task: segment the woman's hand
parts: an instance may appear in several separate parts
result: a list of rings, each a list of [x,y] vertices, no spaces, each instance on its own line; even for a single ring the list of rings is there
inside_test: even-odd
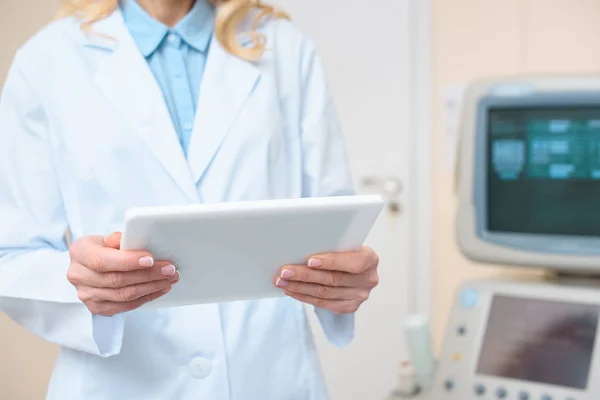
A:
[[[274,284],[284,290],[285,294],[300,301],[341,314],[355,313],[363,302],[367,300],[371,292],[377,285],[379,281],[377,270],[379,260],[377,254],[370,248],[364,247],[358,252],[337,253],[314,256],[309,259],[308,266],[298,265],[293,265],[282,267],[279,276],[274,278]]]
[[[166,261],[155,262],[151,254],[141,251],[119,251],[121,233],[115,233],[108,237],[94,236],[84,237],[74,242],[69,250],[71,261],[67,275],[68,280],[76,287],[80,300],[85,304],[92,314],[111,316],[136,309],[146,303],[153,301],[169,292],[171,288],[179,279],[179,273],[171,263]]]

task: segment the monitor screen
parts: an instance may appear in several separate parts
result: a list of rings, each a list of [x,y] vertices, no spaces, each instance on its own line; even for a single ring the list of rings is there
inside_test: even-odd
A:
[[[478,374],[560,386],[579,389],[586,389],[592,361],[600,306],[502,296],[498,295],[493,299],[477,367]]]
[[[498,232],[549,235],[600,236],[600,107],[504,108],[490,108],[488,116],[487,165],[487,231]]]

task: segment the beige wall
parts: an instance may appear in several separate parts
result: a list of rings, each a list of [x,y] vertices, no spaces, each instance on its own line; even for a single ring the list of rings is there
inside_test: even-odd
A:
[[[445,86],[491,75],[501,75],[525,72],[587,72],[600,70],[600,1],[591,0],[434,0],[434,19],[433,23],[434,53],[433,81],[434,85],[434,138],[435,244],[434,252],[435,272],[435,339],[439,346],[455,288],[464,280],[493,273],[488,269],[478,269],[460,255],[454,240],[454,217],[455,201],[452,185],[453,176],[444,166],[442,95]],[[24,400],[43,399],[48,378],[57,349],[34,337],[0,314],[0,398]],[[2,81],[15,49],[45,21],[52,16],[56,1],[40,0],[0,0],[0,25],[7,34],[0,35],[0,82]]]
[[[58,351],[56,347],[49,345],[26,331],[0,313],[0,400],[39,400],[44,399],[49,375]],[[21,44],[54,15],[57,9],[58,0],[0,0],[0,24],[2,35],[0,35],[0,86],[4,79],[15,51]]]
[[[438,347],[441,342],[454,293],[458,285],[465,280],[481,276],[508,272],[476,267],[461,255],[455,242],[454,227],[454,215],[456,201],[453,190],[453,175],[444,166],[443,91],[446,86],[488,76],[528,73],[571,72],[600,72],[600,1],[593,0],[434,0],[433,36],[434,40],[433,96],[434,100],[434,147],[435,195],[434,204],[435,238],[434,255],[435,271],[434,276],[435,306],[434,337]]]

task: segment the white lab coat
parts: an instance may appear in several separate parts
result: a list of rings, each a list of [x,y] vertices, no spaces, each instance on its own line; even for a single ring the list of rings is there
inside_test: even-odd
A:
[[[324,400],[327,396],[303,305],[287,298],[153,310],[140,310],[109,318],[90,315],[65,277],[69,260],[64,234],[69,228],[74,239],[87,235],[105,235],[122,229],[124,213],[129,207],[350,194],[352,189],[342,138],[321,65],[312,42],[286,21],[270,21],[261,28],[268,38],[269,49],[260,62],[246,62],[227,54],[213,38],[202,85],[196,121],[187,160],[184,156],[158,86],[123,23],[120,11],[94,26],[92,34],[82,33],[76,20],[67,18],[49,25],[19,50],[7,79],[0,104],[0,309],[27,329],[62,348],[49,387],[48,400],[147,400],[184,399],[231,400]],[[318,308],[316,313],[327,338],[337,345],[346,345],[353,336],[354,315],[339,316]]]

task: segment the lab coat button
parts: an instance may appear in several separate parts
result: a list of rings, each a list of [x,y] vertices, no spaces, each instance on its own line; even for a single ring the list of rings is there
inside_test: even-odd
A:
[[[212,369],[212,366],[210,361],[206,359],[201,357],[197,357],[190,361],[189,366],[190,373],[194,378],[198,379],[202,379],[207,377],[210,373]]]

